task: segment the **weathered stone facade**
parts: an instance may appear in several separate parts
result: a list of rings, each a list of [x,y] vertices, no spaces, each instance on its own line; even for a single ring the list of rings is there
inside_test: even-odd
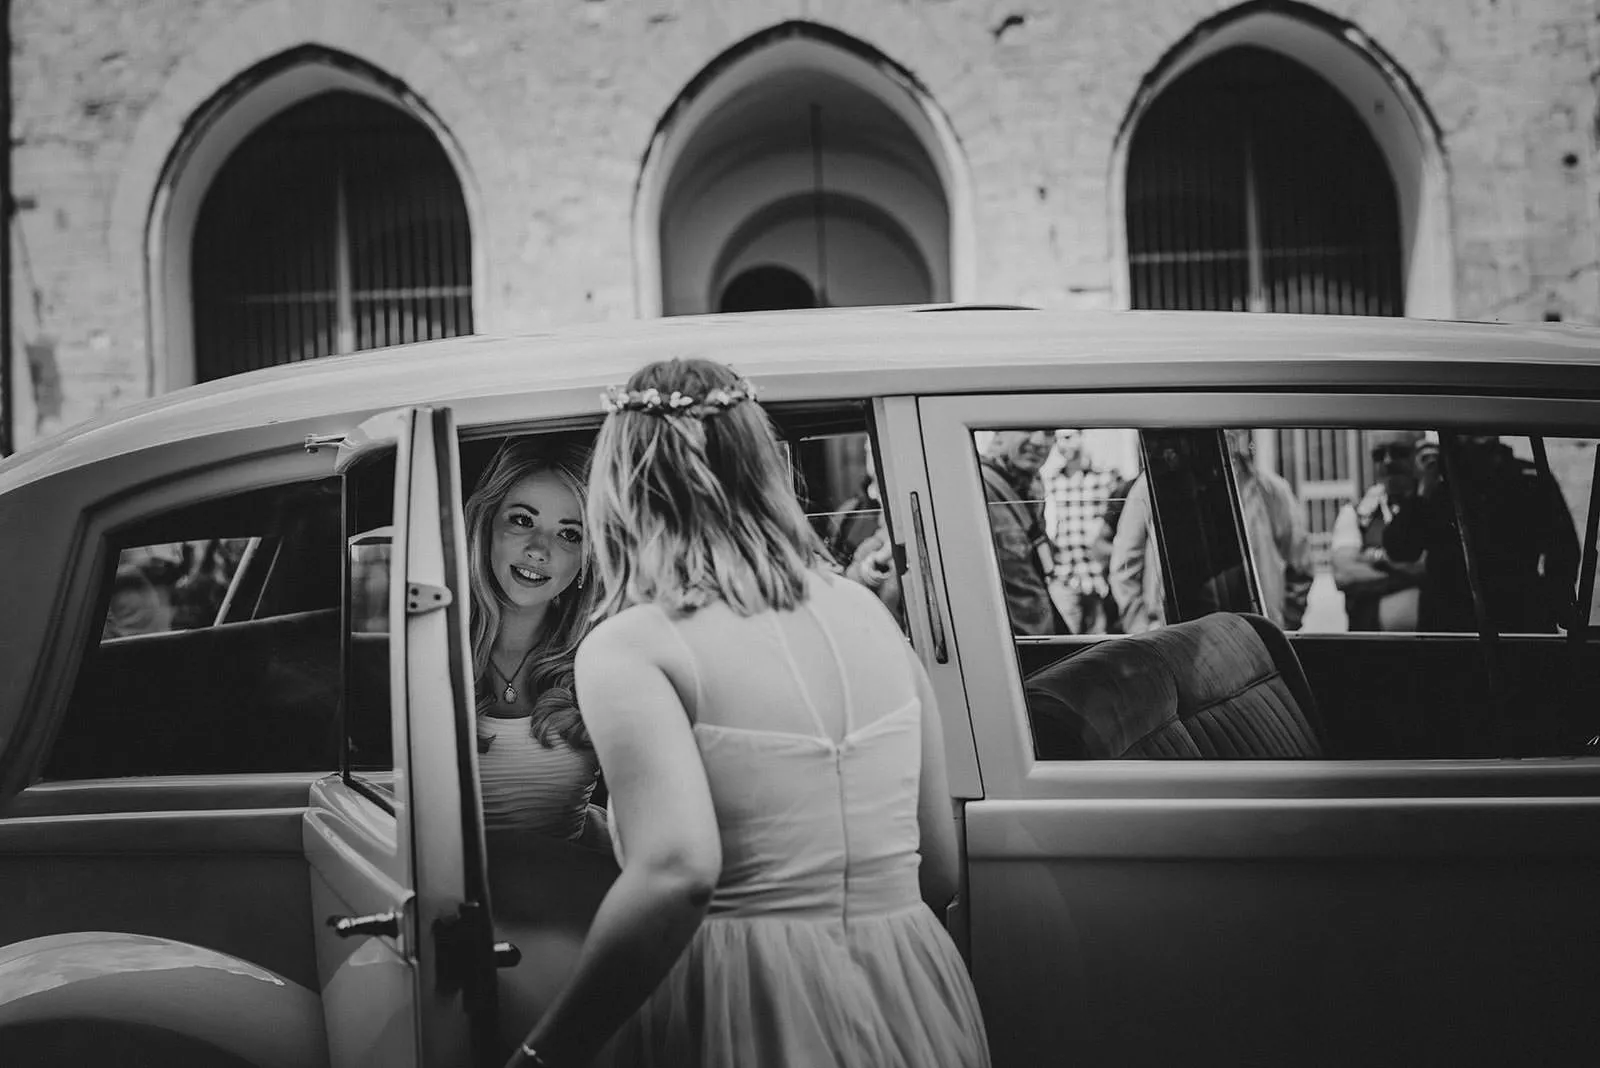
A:
[[[642,164],[666,108],[707,63],[746,37],[788,19],[812,22],[858,39],[911,72],[949,123],[968,179],[969,262],[956,273],[955,299],[1079,307],[1110,307],[1124,299],[1116,181],[1119,132],[1143,82],[1196,26],[1233,6],[1216,0],[491,0],[16,0],[12,6],[14,125],[15,398],[16,445],[160,391],[169,381],[153,345],[149,224],[169,160],[191,115],[245,70],[288,48],[309,43],[348,53],[402,81],[428,108],[454,144],[474,225],[477,328],[510,333],[565,322],[633,317],[652,302],[641,299],[633,217]],[[1449,313],[1461,318],[1600,320],[1596,243],[1600,164],[1595,145],[1597,6],[1592,0],[1322,0],[1317,10],[1357,26],[1436,125],[1448,248],[1442,268]]]

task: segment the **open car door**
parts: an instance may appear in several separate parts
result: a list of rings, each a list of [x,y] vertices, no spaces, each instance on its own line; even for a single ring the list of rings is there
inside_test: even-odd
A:
[[[478,801],[468,631],[469,596],[456,438],[450,411],[416,407],[372,417],[342,444],[336,470],[344,477],[345,572],[341,771],[314,786],[304,823],[318,962],[331,1065],[442,1068],[495,1061],[495,958],[489,919],[481,814]]]

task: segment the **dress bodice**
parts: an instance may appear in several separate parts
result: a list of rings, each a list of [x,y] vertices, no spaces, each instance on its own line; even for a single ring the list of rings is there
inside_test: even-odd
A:
[[[479,728],[492,740],[487,750],[479,754],[479,770],[485,825],[491,829],[514,828],[569,839],[576,839],[583,831],[587,808],[598,777],[598,759],[592,750],[578,749],[558,737],[548,748],[532,735],[529,717],[499,717],[479,716]]]
[[[724,868],[707,915],[714,917],[753,914],[864,916],[918,905],[919,830],[917,809],[922,719],[904,640],[875,597],[844,579],[814,576],[809,600],[797,610],[741,617],[719,604],[668,622],[683,642],[696,679],[687,702],[719,825]]]
[[[699,723],[694,729],[719,821],[724,868],[708,914],[713,917],[754,912],[839,915],[846,919],[901,909],[919,902],[918,877],[917,771],[920,754],[920,706],[914,701],[835,740],[827,738]]]

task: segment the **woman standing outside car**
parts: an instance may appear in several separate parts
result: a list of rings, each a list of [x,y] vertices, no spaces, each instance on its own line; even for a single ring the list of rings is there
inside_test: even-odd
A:
[[[770,424],[748,385],[719,363],[685,360],[651,364],[607,394],[610,413],[597,442],[587,513],[605,595],[601,622],[578,650],[577,689],[610,786],[620,875],[600,907],[568,986],[532,1029],[509,1063],[558,1066],[587,1064],[745,1066],[980,1066],[989,1060],[971,979],[937,916],[954,896],[957,874],[954,832],[939,723],[929,683],[891,617],[870,592],[836,574],[796,499]]]

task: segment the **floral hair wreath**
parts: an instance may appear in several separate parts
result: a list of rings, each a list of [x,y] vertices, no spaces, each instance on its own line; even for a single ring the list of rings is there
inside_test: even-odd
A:
[[[609,415],[624,412],[642,412],[665,416],[684,416],[703,419],[727,410],[747,400],[757,401],[756,387],[746,379],[740,379],[732,389],[719,388],[708,391],[704,397],[698,397],[675,390],[665,394],[653,387],[642,390],[628,390],[618,386],[609,386],[601,395],[602,406]]]

